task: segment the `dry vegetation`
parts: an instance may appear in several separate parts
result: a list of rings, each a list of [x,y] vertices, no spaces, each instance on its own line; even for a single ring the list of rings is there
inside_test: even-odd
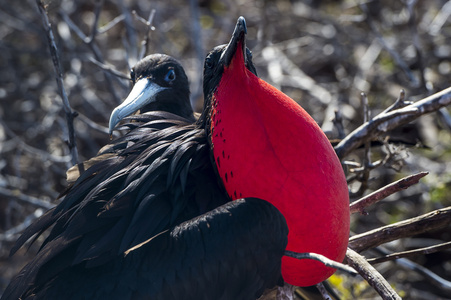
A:
[[[191,80],[192,101],[197,110],[201,109],[202,95],[200,88],[203,57],[213,46],[227,42],[238,15],[245,15],[248,27],[248,42],[260,77],[284,91],[303,106],[332,138],[341,139],[362,124],[394,103],[404,88],[406,101],[416,101],[450,87],[451,72],[451,1],[439,0],[417,1],[308,1],[248,1],[244,0],[156,1],[135,0],[75,1],[47,1],[48,15],[52,24],[63,70],[64,85],[72,108],[78,115],[74,122],[79,161],[92,157],[109,139],[106,127],[110,112],[129,91],[129,81],[117,75],[128,76],[128,71],[140,55],[143,41],[149,33],[148,53],[160,52],[174,56],[182,62]],[[35,0],[12,1],[0,0],[0,295],[12,277],[38,247],[34,246],[27,255],[24,250],[12,258],[7,257],[9,250],[22,229],[45,210],[55,204],[54,199],[65,187],[65,172],[71,165],[72,158],[68,145],[67,123],[58,90],[47,40]],[[367,134],[364,145],[343,157],[353,201],[405,176],[425,171],[430,173],[417,184],[365,209],[368,214],[353,214],[351,229],[354,235],[451,206],[451,119],[447,108],[433,108],[438,111],[421,117],[407,125],[399,126],[389,133]],[[451,253],[445,244],[438,253],[415,253],[406,259],[373,264],[400,295],[407,299],[450,299],[451,281]],[[396,240],[371,249],[353,244],[353,248],[367,257],[378,257],[391,253],[429,247],[451,241],[449,208],[407,229]],[[341,298],[371,299],[380,297],[360,276],[355,277],[339,272],[329,280]],[[384,236],[390,236],[394,229],[387,229]],[[119,72],[109,72],[105,67],[110,67]],[[439,221],[433,217],[438,215],[445,216]],[[378,241],[385,242],[383,236],[377,236]],[[145,24],[150,15],[152,24]]]

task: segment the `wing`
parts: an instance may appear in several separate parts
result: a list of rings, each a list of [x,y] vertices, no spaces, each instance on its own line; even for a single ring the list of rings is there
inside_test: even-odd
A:
[[[288,228],[282,214],[267,201],[251,198],[230,202],[212,211],[176,226],[125,252],[125,256],[118,256],[109,265],[87,268],[83,263],[65,270],[36,289],[28,291],[28,295],[34,295],[35,299],[157,299],[257,299],[265,289],[275,286],[281,279],[280,269],[282,256],[287,243]]]
[[[95,161],[61,196],[60,204],[45,214],[27,229],[12,250],[12,254],[25,242],[35,234],[41,234],[53,225],[51,230],[34,260],[24,268],[5,291],[5,299],[17,299],[25,288],[30,285],[41,285],[52,277],[71,266],[84,263],[88,268],[106,264],[119,254],[173,226],[219,206],[229,201],[224,191],[217,181],[211,164],[204,130],[196,127],[179,118],[167,119],[168,113],[159,116],[151,113],[130,118],[126,126],[131,129],[127,134],[102,149],[98,156],[103,158]]]

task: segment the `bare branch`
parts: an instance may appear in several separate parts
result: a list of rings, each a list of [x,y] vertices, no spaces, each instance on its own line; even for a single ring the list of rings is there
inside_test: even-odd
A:
[[[41,14],[43,24],[46,34],[49,46],[56,75],[56,79],[59,91],[63,102],[63,106],[65,113],[67,122],[68,130],[68,146],[71,153],[72,161],[73,166],[78,163],[78,153],[76,143],[75,132],[73,124],[73,120],[75,116],[70,105],[64,86],[62,74],[62,70],[59,59],[57,47],[55,43],[54,37],[44,4],[41,0],[36,0],[39,10]]]
[[[47,161],[47,160],[55,162],[63,163],[67,163],[71,161],[71,157],[67,156],[59,156],[53,155],[47,152],[37,148],[31,146],[27,144],[18,136],[0,119],[0,124],[8,135],[13,138],[11,139],[14,143],[14,147],[11,148],[15,149],[19,148],[31,154],[39,157],[43,161]],[[6,152],[7,150],[5,146],[7,142],[3,142],[2,152]]]
[[[200,74],[192,81],[196,83],[194,91],[191,96],[191,103],[192,107],[196,108],[196,100],[202,97],[203,91],[203,79],[201,75],[203,72],[204,59],[205,55],[203,47],[202,37],[201,33],[200,16],[198,1],[194,0],[189,0],[190,10],[191,36],[192,43],[195,47],[196,59],[196,74]]]
[[[97,29],[99,34],[102,34],[106,32],[125,19],[125,17],[124,15],[120,15],[116,17],[111,21],[105,25]]]
[[[444,250],[451,248],[451,242],[446,242],[440,244],[421,248],[412,250],[393,253],[386,255],[382,257],[374,258],[367,259],[368,262],[372,264],[382,263],[383,262],[397,259],[405,257],[409,257],[414,256],[420,254],[429,254]]]
[[[11,190],[1,187],[0,188],[0,195],[1,195],[5,197],[13,198],[40,208],[49,209],[54,207],[54,204],[42,200],[22,193],[18,190]]]
[[[390,285],[380,273],[372,266],[366,261],[364,257],[360,255],[356,252],[348,248],[346,255],[347,260],[349,265],[356,269],[361,276],[374,288],[383,299],[401,299],[401,297],[394,291]]]
[[[360,6],[362,10],[365,14],[367,22],[374,34],[381,44],[385,49],[392,57],[394,61],[403,71],[407,76],[409,80],[414,87],[417,87],[419,84],[418,80],[415,77],[405,61],[402,59],[401,55],[388,45],[385,39],[379,31],[374,22],[368,7],[366,3],[362,3]]]
[[[367,214],[365,208],[401,190],[406,189],[412,185],[418,183],[420,179],[430,173],[427,172],[420,172],[420,173],[408,176],[401,179],[385,186],[370,194],[350,204],[350,209],[351,213],[359,212],[365,215]]]
[[[349,273],[349,274],[356,275],[356,272],[351,268],[345,265],[338,262],[332,260],[322,255],[315,253],[298,253],[286,250],[284,254],[286,256],[298,259],[311,259],[316,260],[322,263],[326,266]]]
[[[423,276],[430,282],[442,290],[446,292],[451,292],[451,282],[439,276],[433,272],[426,268],[405,258],[401,258],[396,261],[396,263],[403,267],[416,272],[422,275]]]
[[[365,123],[346,136],[335,148],[335,150],[339,158],[342,159],[352,151],[367,141],[368,141],[381,134],[414,120],[424,114],[436,111],[445,106],[451,104],[451,87],[440,92],[401,108],[381,113],[368,122]]]
[[[141,43],[141,50],[139,55],[138,60],[141,60],[148,52],[150,37],[150,32],[156,29],[154,27],[152,24],[153,24],[153,21],[156,11],[155,9],[152,9],[150,13],[149,17],[146,24],[146,31],[144,40]]]
[[[328,300],[332,300],[332,299],[325,288],[323,283],[318,283],[316,286],[317,288],[321,294],[323,298],[323,299]]]
[[[85,35],[76,24],[72,22],[72,21],[65,11],[60,8],[59,13],[63,19],[67,24],[72,31],[76,33],[79,37],[89,48],[92,52],[96,60],[101,63],[104,63],[103,55],[99,48],[96,44],[94,38],[92,40]],[[116,103],[121,103],[121,99],[116,92],[112,80],[117,78],[112,76],[108,73],[104,73],[105,79],[107,83],[106,86]]]
[[[31,225],[33,221],[39,217],[42,213],[42,209],[36,209],[33,213],[24,218],[23,222],[22,222],[16,226],[9,229],[1,233],[0,234],[0,242],[6,241],[11,242],[17,240],[18,235],[29,226]]]
[[[385,226],[354,236],[350,238],[348,246],[358,252],[373,248],[377,246],[400,238],[407,237],[442,228],[451,224],[451,207],[436,210],[426,214]]]
[[[117,70],[113,67],[104,63],[102,63],[98,61],[94,58],[92,57],[87,58],[93,63],[104,71],[107,72],[111,73],[113,75],[122,79],[130,80],[130,78],[128,75],[121,72]]]
[[[294,293],[295,287],[289,284],[285,283],[282,287],[278,287],[276,296],[276,300],[294,300]]]
[[[87,42],[89,44],[93,42],[98,32],[98,24],[100,16],[101,11],[103,6],[104,0],[96,0],[95,5],[94,14],[95,16],[94,21],[91,27],[91,33],[89,38]]]

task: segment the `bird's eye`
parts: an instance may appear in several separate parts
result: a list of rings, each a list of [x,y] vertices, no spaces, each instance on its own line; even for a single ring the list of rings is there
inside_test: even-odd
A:
[[[174,70],[172,69],[170,70],[169,70],[165,77],[165,81],[169,83],[170,82],[174,81],[176,79],[176,75]]]
[[[135,81],[135,74],[134,69],[131,69],[130,74],[131,79],[134,83]]]
[[[212,60],[211,56],[208,56],[205,61],[205,66],[208,68],[212,68],[214,65],[213,58]]]

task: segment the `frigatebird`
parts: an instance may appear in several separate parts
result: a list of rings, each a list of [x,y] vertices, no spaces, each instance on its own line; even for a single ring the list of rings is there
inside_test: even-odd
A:
[[[205,108],[201,117],[208,135],[216,170],[230,198],[257,197],[268,201],[276,206],[286,219],[289,229],[287,250],[298,252],[311,252],[320,254],[337,261],[342,261],[345,255],[348,240],[350,221],[348,188],[341,164],[326,136],[314,120],[300,105],[283,93],[259,78],[248,66],[250,57],[246,53],[246,27],[244,18],[239,17],[231,40],[225,48],[218,48],[208,55],[205,62],[204,89]],[[287,283],[298,286],[308,286],[316,284],[328,278],[335,270],[313,260],[298,260],[284,255],[282,262],[282,276]]]
[[[9,285],[1,299],[81,299],[256,299],[267,289],[281,282],[281,259],[287,243],[288,230],[284,218],[273,205],[265,201],[252,198],[231,202],[216,175],[210,159],[210,151],[205,130],[193,122],[192,111],[188,106],[181,110],[179,105],[164,106],[165,102],[189,105],[188,81],[181,65],[171,57],[163,55],[151,55],[132,68],[131,77],[135,85],[124,103],[112,113],[110,125],[133,110],[129,110],[130,104],[145,113],[131,117],[123,126],[130,128],[128,133],[104,147],[97,156],[84,165],[89,167],[81,174],[71,177],[75,180],[60,197],[60,203],[41,217],[25,231],[12,250],[12,254],[30,238],[53,226],[36,256]],[[261,236],[260,241],[255,241],[256,236]]]
[[[245,46],[246,27],[244,18],[239,18],[229,45],[217,47],[207,56],[204,69],[204,86],[205,102],[203,114],[195,124],[176,116],[165,113],[137,115],[126,125],[131,129],[125,136],[113,142],[98,154],[103,158],[95,163],[61,196],[62,202],[53,210],[47,213],[26,231],[13,250],[19,247],[35,233],[40,233],[54,225],[36,258],[24,268],[5,293],[5,299],[25,298],[34,295],[81,295],[79,282],[87,289],[98,290],[90,296],[126,298],[159,294],[168,299],[181,295],[178,289],[182,287],[186,299],[197,298],[179,267],[195,269],[196,283],[205,299],[250,299],[258,297],[265,288],[272,287],[280,278],[280,262],[283,237],[286,232],[276,209],[257,197],[267,200],[281,211],[290,229],[287,249],[300,252],[309,251],[320,253],[337,260],[343,259],[349,228],[349,214],[346,183],[339,161],[316,123],[292,100],[257,77],[250,53]],[[202,245],[200,258],[190,256],[200,252],[194,249],[186,258],[175,250],[163,261],[162,272],[151,274],[153,261],[142,254],[162,255],[145,250],[158,248],[161,253],[166,252],[153,244],[167,236],[177,238],[174,232],[188,230],[184,236],[195,235]],[[213,216],[205,227],[212,230],[210,236],[193,228],[200,217],[216,215],[215,207],[228,210],[234,203],[225,203],[241,197],[249,197],[236,203],[240,207],[247,208],[249,201],[271,209],[260,214],[254,207],[248,210],[250,220],[262,220],[247,222],[237,217],[227,225],[216,227]],[[283,280],[296,285],[310,285],[327,278],[335,270],[310,262],[301,265],[284,257],[282,270]],[[238,252],[238,260],[222,258],[227,263],[214,267],[215,272],[209,272],[206,259],[217,255],[207,244],[219,251],[222,231],[252,231],[252,240],[237,236],[231,243],[234,251],[225,251],[234,256]],[[268,256],[262,261],[246,250],[247,244],[278,236],[275,249],[261,243],[256,254]],[[105,273],[131,276],[131,280],[121,283],[118,276],[107,277]],[[258,232],[270,218],[276,218],[276,223]],[[152,285],[156,276],[163,284]],[[270,110],[275,115],[272,121],[267,115]],[[94,273],[97,280],[84,280],[80,278],[91,278]],[[151,281],[141,281],[143,274]],[[189,266],[182,262],[197,261]],[[251,218],[254,211],[259,216]],[[98,286],[107,285],[106,290]]]

